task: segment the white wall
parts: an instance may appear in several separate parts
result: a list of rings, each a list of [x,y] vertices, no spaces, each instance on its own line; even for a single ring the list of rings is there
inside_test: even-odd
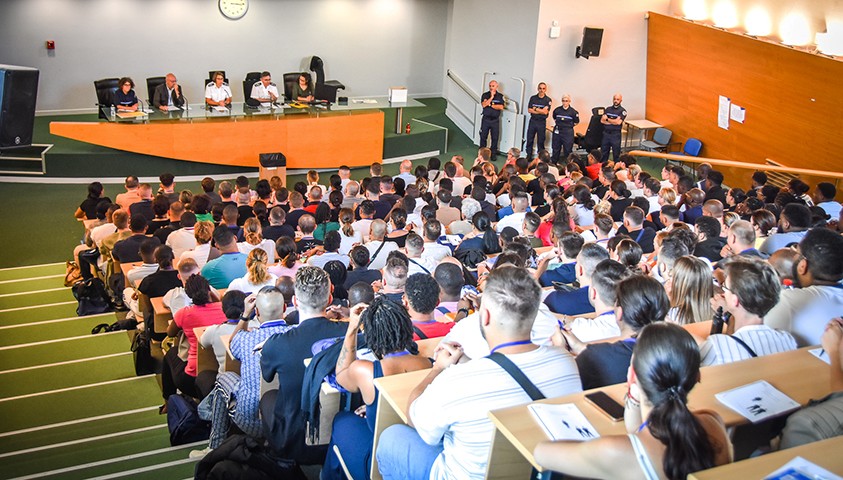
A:
[[[345,95],[385,95],[389,86],[407,85],[412,95],[441,95],[448,8],[448,0],[251,0],[247,16],[234,22],[220,15],[217,0],[5,0],[0,3],[0,63],[30,66],[41,69],[37,111],[91,109],[96,101],[92,80],[108,77],[132,76],[139,96],[146,99],[145,78],[175,72],[190,102],[199,102],[204,95],[203,82],[210,69],[224,69],[231,82],[235,101],[242,101],[242,80],[246,72],[269,69],[279,85],[283,73],[303,69],[305,60],[315,54],[324,59],[327,79],[338,79],[346,85]],[[43,45],[46,40],[55,40],[58,48],[50,54]]]
[[[587,3],[588,8],[574,8],[573,1],[542,0],[538,22],[536,48],[536,60],[532,78],[533,88],[540,81],[546,82],[554,105],[558,107],[562,94],[569,93],[572,97],[572,105],[581,113],[581,122],[587,123],[592,107],[610,105],[614,92],[621,92],[630,119],[645,117],[647,37],[647,21],[644,16],[648,10],[666,14],[671,0],[592,0]],[[604,28],[600,57],[575,59],[575,49],[582,41],[582,31],[584,26]],[[552,20],[560,22],[561,36],[555,39],[548,38]]]
[[[481,94],[488,89],[482,82],[484,71],[497,72],[493,77],[500,83],[500,91],[513,100],[520,101],[520,83],[510,77],[524,78],[528,83],[533,74],[533,67],[536,51],[536,29],[540,0],[452,0],[452,9],[448,33],[445,67],[451,70],[464,80],[475,93]],[[447,99],[470,117],[474,115],[474,102],[451,81],[446,78],[444,90]],[[449,107],[448,115],[471,137],[467,121]]]

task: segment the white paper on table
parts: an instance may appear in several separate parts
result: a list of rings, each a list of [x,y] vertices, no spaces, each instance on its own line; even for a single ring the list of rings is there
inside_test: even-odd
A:
[[[754,423],[798,409],[801,405],[774,387],[766,381],[762,380],[727,391],[715,394],[716,399]]]
[[[458,245],[461,243],[462,239],[460,236],[456,235],[449,234],[445,236],[449,244],[454,245]]]
[[[214,106],[214,110],[218,111],[219,112],[228,112],[228,108],[227,108],[223,106]]]
[[[718,117],[718,127],[728,130],[729,128],[729,122],[730,100],[729,98],[721,95],[719,96]]]
[[[775,471],[765,478],[765,480],[772,479],[781,478],[780,475],[786,471],[791,469],[804,474],[810,478],[813,478],[827,480],[843,480],[843,478],[801,457],[797,456],[780,468]]]
[[[594,439],[600,436],[597,431],[574,403],[554,405],[534,403],[527,406],[531,414],[550,440],[568,440],[581,441]]]
[[[817,348],[813,349],[808,350],[812,355],[830,365],[830,359],[827,352],[822,348]]]
[[[745,108],[739,106],[734,104],[732,104],[730,108],[730,119],[739,123],[743,124],[745,121]]]

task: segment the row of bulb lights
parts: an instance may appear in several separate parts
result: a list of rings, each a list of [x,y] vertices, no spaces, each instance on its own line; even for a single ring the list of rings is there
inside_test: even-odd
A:
[[[682,4],[682,16],[686,19],[705,23],[709,22],[719,28],[737,31],[755,37],[766,38],[777,37],[785,45],[796,47],[815,47],[817,51],[830,56],[843,56],[843,21],[825,20],[825,32],[816,31],[807,14],[797,11],[792,11],[783,15],[779,21],[778,28],[774,30],[773,19],[768,10],[757,4],[746,11],[742,22],[735,2],[728,0],[715,0],[711,2],[704,0],[684,0]]]

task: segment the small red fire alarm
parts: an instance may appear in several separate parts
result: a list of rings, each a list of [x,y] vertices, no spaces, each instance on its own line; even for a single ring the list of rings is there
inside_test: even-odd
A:
[[[45,43],[45,45],[47,50],[55,50],[55,41],[51,40],[47,40]]]

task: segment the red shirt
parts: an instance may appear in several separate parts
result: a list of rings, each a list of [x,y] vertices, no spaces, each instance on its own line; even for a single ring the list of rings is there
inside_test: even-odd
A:
[[[454,322],[439,322],[435,320],[431,320],[427,322],[413,322],[413,326],[417,328],[423,332],[427,338],[436,338],[445,336],[452,329],[455,324]],[[416,341],[421,339],[415,332],[413,338]]]
[[[586,166],[586,172],[589,177],[593,180],[597,180],[600,172],[604,163],[599,162],[594,164]]]
[[[195,328],[221,324],[228,320],[222,310],[222,304],[219,302],[199,306],[195,305],[189,306],[179,310],[174,316],[174,321],[184,332],[189,344],[187,365],[185,369],[185,373],[195,377],[197,374],[197,348],[198,342],[193,330]]]

